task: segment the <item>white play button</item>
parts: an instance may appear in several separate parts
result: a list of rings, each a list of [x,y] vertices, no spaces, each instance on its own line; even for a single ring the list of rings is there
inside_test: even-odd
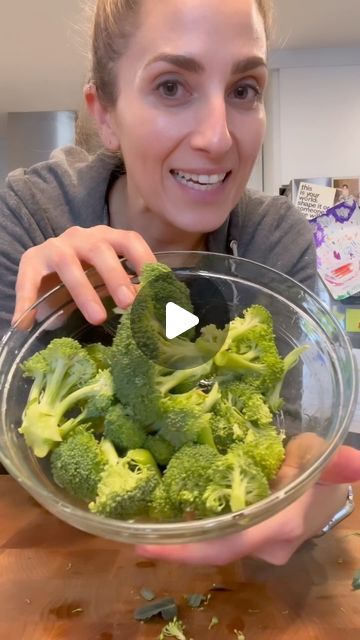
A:
[[[199,323],[199,318],[195,315],[191,313],[174,303],[168,302],[166,305],[166,338],[171,339],[175,338],[195,326]]]

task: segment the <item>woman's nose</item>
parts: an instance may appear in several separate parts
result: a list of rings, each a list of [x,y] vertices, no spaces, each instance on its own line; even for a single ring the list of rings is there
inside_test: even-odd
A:
[[[207,101],[197,113],[191,137],[191,147],[197,150],[201,150],[208,153],[213,156],[222,156],[229,150],[232,144],[232,138],[228,126],[226,105],[223,97]]]

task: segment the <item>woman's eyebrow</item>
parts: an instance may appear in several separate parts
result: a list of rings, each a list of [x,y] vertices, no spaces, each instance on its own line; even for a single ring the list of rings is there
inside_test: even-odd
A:
[[[264,67],[266,70],[267,66],[265,59],[259,56],[252,56],[235,62],[232,67],[232,75],[235,75],[248,72],[253,70],[259,67]]]
[[[170,54],[165,52],[157,55],[152,58],[146,63],[145,67],[146,67],[157,62],[165,62],[172,65],[184,70],[196,73],[201,73],[205,71],[205,69],[203,65],[193,58],[185,55],[177,54]]]
[[[160,53],[153,57],[146,63],[145,68],[157,62],[164,62],[177,67],[183,70],[195,73],[203,73],[205,69],[204,65],[195,59],[189,56],[180,54],[172,54],[164,52],[165,53]],[[259,67],[267,67],[266,62],[261,56],[251,56],[249,57],[238,61],[233,64],[231,72],[234,75],[247,72]]]

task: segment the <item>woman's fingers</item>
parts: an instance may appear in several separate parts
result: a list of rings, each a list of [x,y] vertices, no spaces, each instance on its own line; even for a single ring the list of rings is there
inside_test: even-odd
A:
[[[16,290],[16,305],[13,318],[13,324],[40,297],[40,292],[44,294],[43,284],[50,274],[56,274],[66,287],[77,305],[90,323],[97,324],[103,322],[106,317],[106,311],[99,297],[84,272],[84,265],[94,267],[99,274],[116,304],[126,309],[133,301],[136,292],[119,260],[119,256],[125,257],[138,274],[146,262],[156,262],[156,258],[143,238],[133,231],[115,230],[103,225],[87,229],[76,227],[69,228],[61,236],[47,240],[42,244],[32,248],[25,252],[20,262]],[[21,327],[25,329],[32,325],[35,315],[35,310],[27,315]]]
[[[347,486],[316,485],[291,505],[269,519],[242,532],[210,541],[180,545],[164,545],[160,546],[144,545],[137,547],[137,551],[140,555],[152,558],[195,565],[223,565],[241,558],[250,556],[277,565],[284,564],[304,541],[316,534],[344,504],[347,492]]]
[[[349,447],[342,445],[322,474],[319,481],[295,502],[264,522],[237,534],[205,542],[166,546],[138,546],[138,553],[147,557],[198,565],[205,564],[222,565],[242,557],[251,556],[278,565],[286,563],[299,546],[306,540],[315,535],[345,503],[348,489],[347,483],[360,479],[360,452]],[[310,433],[304,433],[290,442],[286,451],[286,457],[279,474],[279,487],[283,486],[296,479],[309,461],[323,452],[326,443],[322,438]]]
[[[344,445],[339,448],[339,449],[321,475],[320,481],[326,483],[348,483],[360,481],[360,451],[348,446]]]

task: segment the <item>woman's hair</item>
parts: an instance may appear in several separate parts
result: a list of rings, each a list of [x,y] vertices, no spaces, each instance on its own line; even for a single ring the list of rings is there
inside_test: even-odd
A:
[[[116,65],[127,48],[129,40],[134,31],[141,4],[140,0],[95,0],[95,4],[92,18],[91,69],[91,80],[96,86],[99,98],[105,105],[113,106],[117,100]],[[255,0],[264,22],[266,35],[268,40],[270,35],[272,12],[272,0]]]

